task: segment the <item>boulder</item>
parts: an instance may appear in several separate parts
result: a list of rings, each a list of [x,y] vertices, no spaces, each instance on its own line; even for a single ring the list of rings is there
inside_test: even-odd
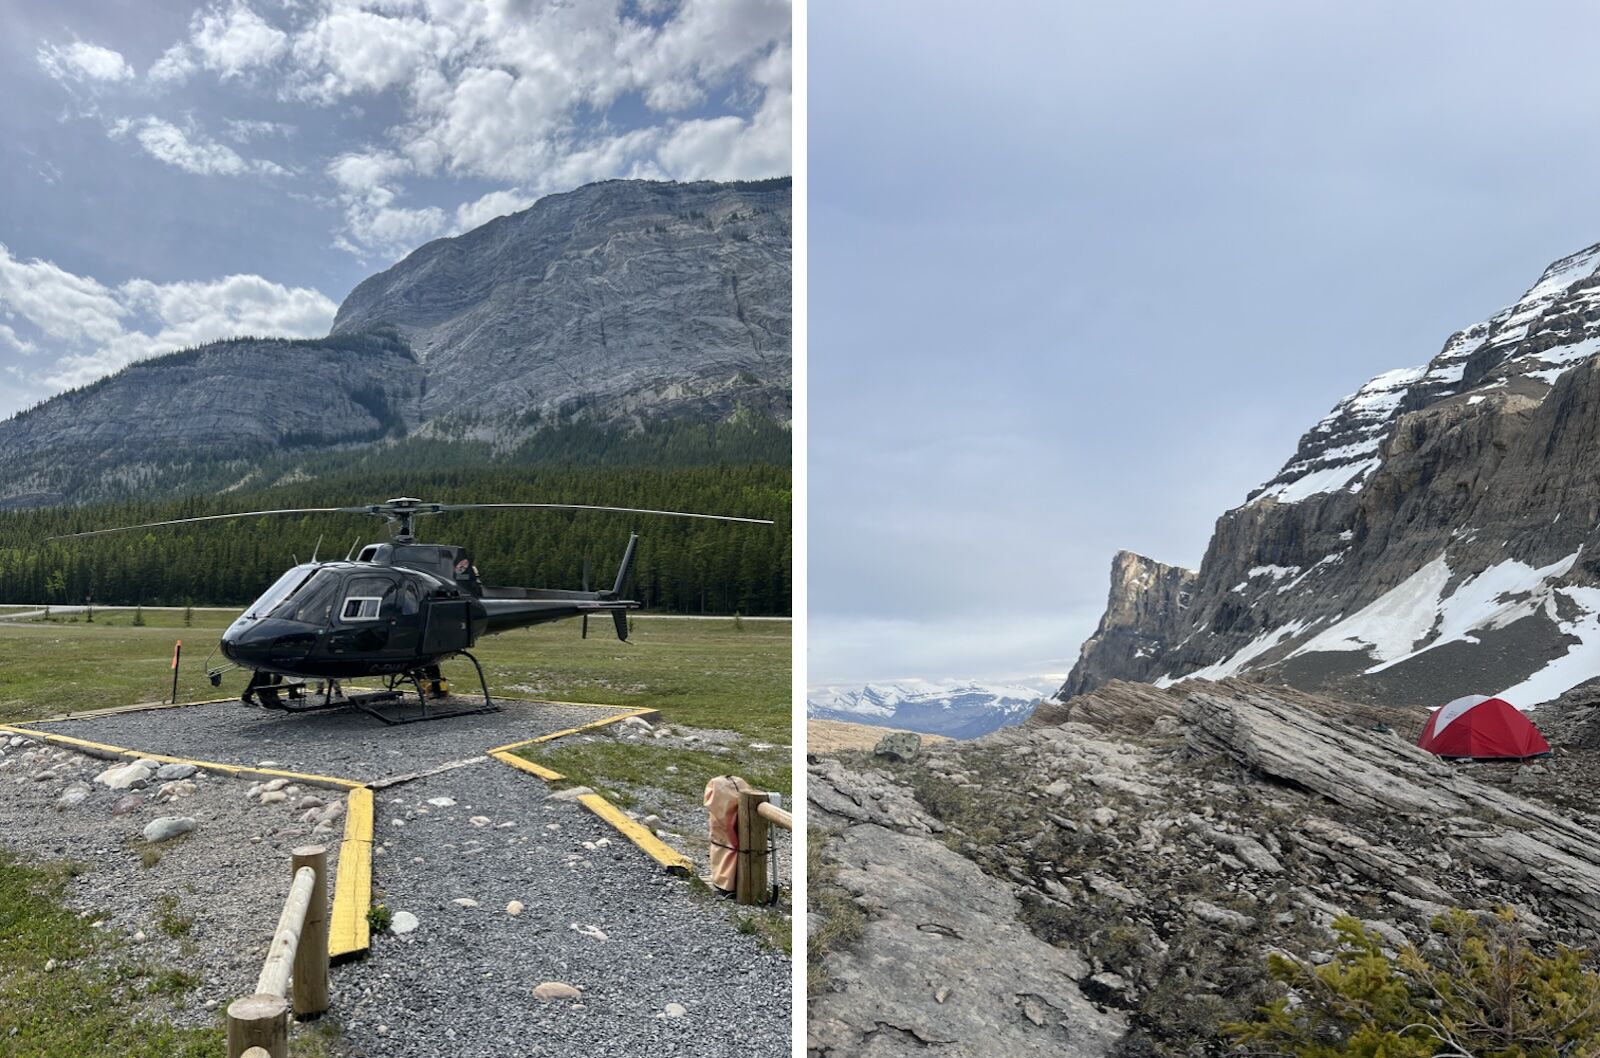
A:
[[[908,762],[916,759],[921,750],[922,742],[921,736],[913,732],[897,732],[886,733],[878,742],[874,748],[873,755],[900,762]]]
[[[163,842],[191,832],[196,828],[197,824],[193,818],[168,816],[152,820],[143,830],[144,839],[148,842],[155,843]]]

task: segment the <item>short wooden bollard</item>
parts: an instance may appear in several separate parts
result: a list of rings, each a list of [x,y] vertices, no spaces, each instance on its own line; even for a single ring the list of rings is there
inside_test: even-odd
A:
[[[241,1058],[271,1058],[269,1052],[260,1047],[251,1047],[244,1052]]]
[[[229,1005],[227,1012],[227,1053],[234,1058],[241,1058],[252,1049],[264,1051],[268,1058],[287,1058],[288,1053],[290,1003],[283,996],[258,994],[236,1000]]]
[[[769,857],[768,853],[769,837],[768,821],[759,811],[759,806],[767,801],[767,793],[741,787],[737,820],[739,849],[737,865],[736,892],[737,903],[743,905],[765,904],[769,899]]]
[[[293,850],[292,869],[297,873],[302,867],[311,867],[315,874],[311,895],[293,965],[292,1003],[294,1012],[299,1018],[324,1013],[329,1008],[329,914],[327,880],[327,852],[323,846],[307,846]]]

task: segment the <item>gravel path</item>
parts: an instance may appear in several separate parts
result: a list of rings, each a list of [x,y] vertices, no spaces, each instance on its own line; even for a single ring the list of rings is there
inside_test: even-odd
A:
[[[201,772],[191,778],[195,792],[169,803],[156,803],[147,791],[134,794],[141,802],[124,815],[112,811],[127,795],[92,782],[110,762],[33,743],[17,745],[0,733],[0,845],[34,859],[80,862],[86,869],[68,883],[65,904],[127,940],[118,958],[197,975],[198,986],[179,1000],[173,1022],[198,1026],[216,1025],[218,1007],[252,991],[290,884],[291,849],[312,842],[309,826],[299,823],[294,799],[267,806],[245,797],[251,784]],[[158,845],[162,857],[150,867],[143,866],[139,853],[144,825],[163,815],[193,818],[198,826],[186,836]],[[88,786],[87,797],[72,807],[55,808],[64,791],[76,784]],[[330,869],[337,865],[338,842],[316,839],[328,849]],[[327,791],[302,791],[318,797]]]
[[[296,715],[229,702],[65,720],[30,725],[75,737],[150,752],[225,763],[256,766],[270,760],[276,768],[370,782],[480,755],[489,748],[566,729],[613,715],[608,709],[500,699],[501,712],[454,717],[432,722],[390,726],[360,711],[345,709]]]
[[[421,925],[406,936],[377,936],[367,961],[337,970],[335,1004],[351,1051],[364,1058],[420,1056],[587,1055],[781,1056],[790,1054],[790,959],[735,930],[725,903],[659,871],[643,854],[575,802],[552,799],[544,784],[499,762],[486,762],[378,792],[374,881],[389,909],[415,915]],[[543,982],[560,982],[583,990],[581,999],[539,1000],[532,990]],[[505,911],[513,899],[526,905],[516,918]],[[668,1015],[669,1003],[684,1008],[678,1016]],[[456,899],[476,900],[477,907],[458,906]],[[449,797],[455,805],[428,804]]]

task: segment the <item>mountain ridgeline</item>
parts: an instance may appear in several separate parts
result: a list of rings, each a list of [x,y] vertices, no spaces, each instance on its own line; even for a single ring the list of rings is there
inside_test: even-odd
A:
[[[146,360],[0,422],[0,509],[261,488],[346,469],[398,445],[461,466],[491,460],[517,465],[611,462],[717,462],[750,458],[786,463],[791,378],[790,180],[737,183],[610,181],[555,195],[461,235],[428,243],[350,292],[327,338],[303,340],[236,338]]]
[[[1219,519],[1199,570],[1180,569],[1126,551],[1114,558],[1109,606],[1060,693],[1082,695],[1117,679],[1167,684],[1192,677],[1219,679],[1247,673],[1298,688],[1386,705],[1439,703],[1470,692],[1499,693],[1523,709],[1554,701],[1600,675],[1600,325],[1600,245],[1557,261],[1511,306],[1450,336],[1440,353],[1422,367],[1382,374],[1342,401],[1305,435],[1282,471]]]

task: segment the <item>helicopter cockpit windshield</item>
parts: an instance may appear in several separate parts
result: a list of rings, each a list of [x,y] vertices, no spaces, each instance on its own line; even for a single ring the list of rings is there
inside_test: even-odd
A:
[[[325,568],[316,570],[309,578],[299,585],[270,612],[272,617],[321,626],[329,623],[332,610],[340,594],[340,587],[344,579],[339,571]]]
[[[244,616],[248,618],[266,617],[286,599],[290,597],[314,575],[317,567],[310,564],[302,564],[294,567],[286,572],[275,582],[246,610]]]

